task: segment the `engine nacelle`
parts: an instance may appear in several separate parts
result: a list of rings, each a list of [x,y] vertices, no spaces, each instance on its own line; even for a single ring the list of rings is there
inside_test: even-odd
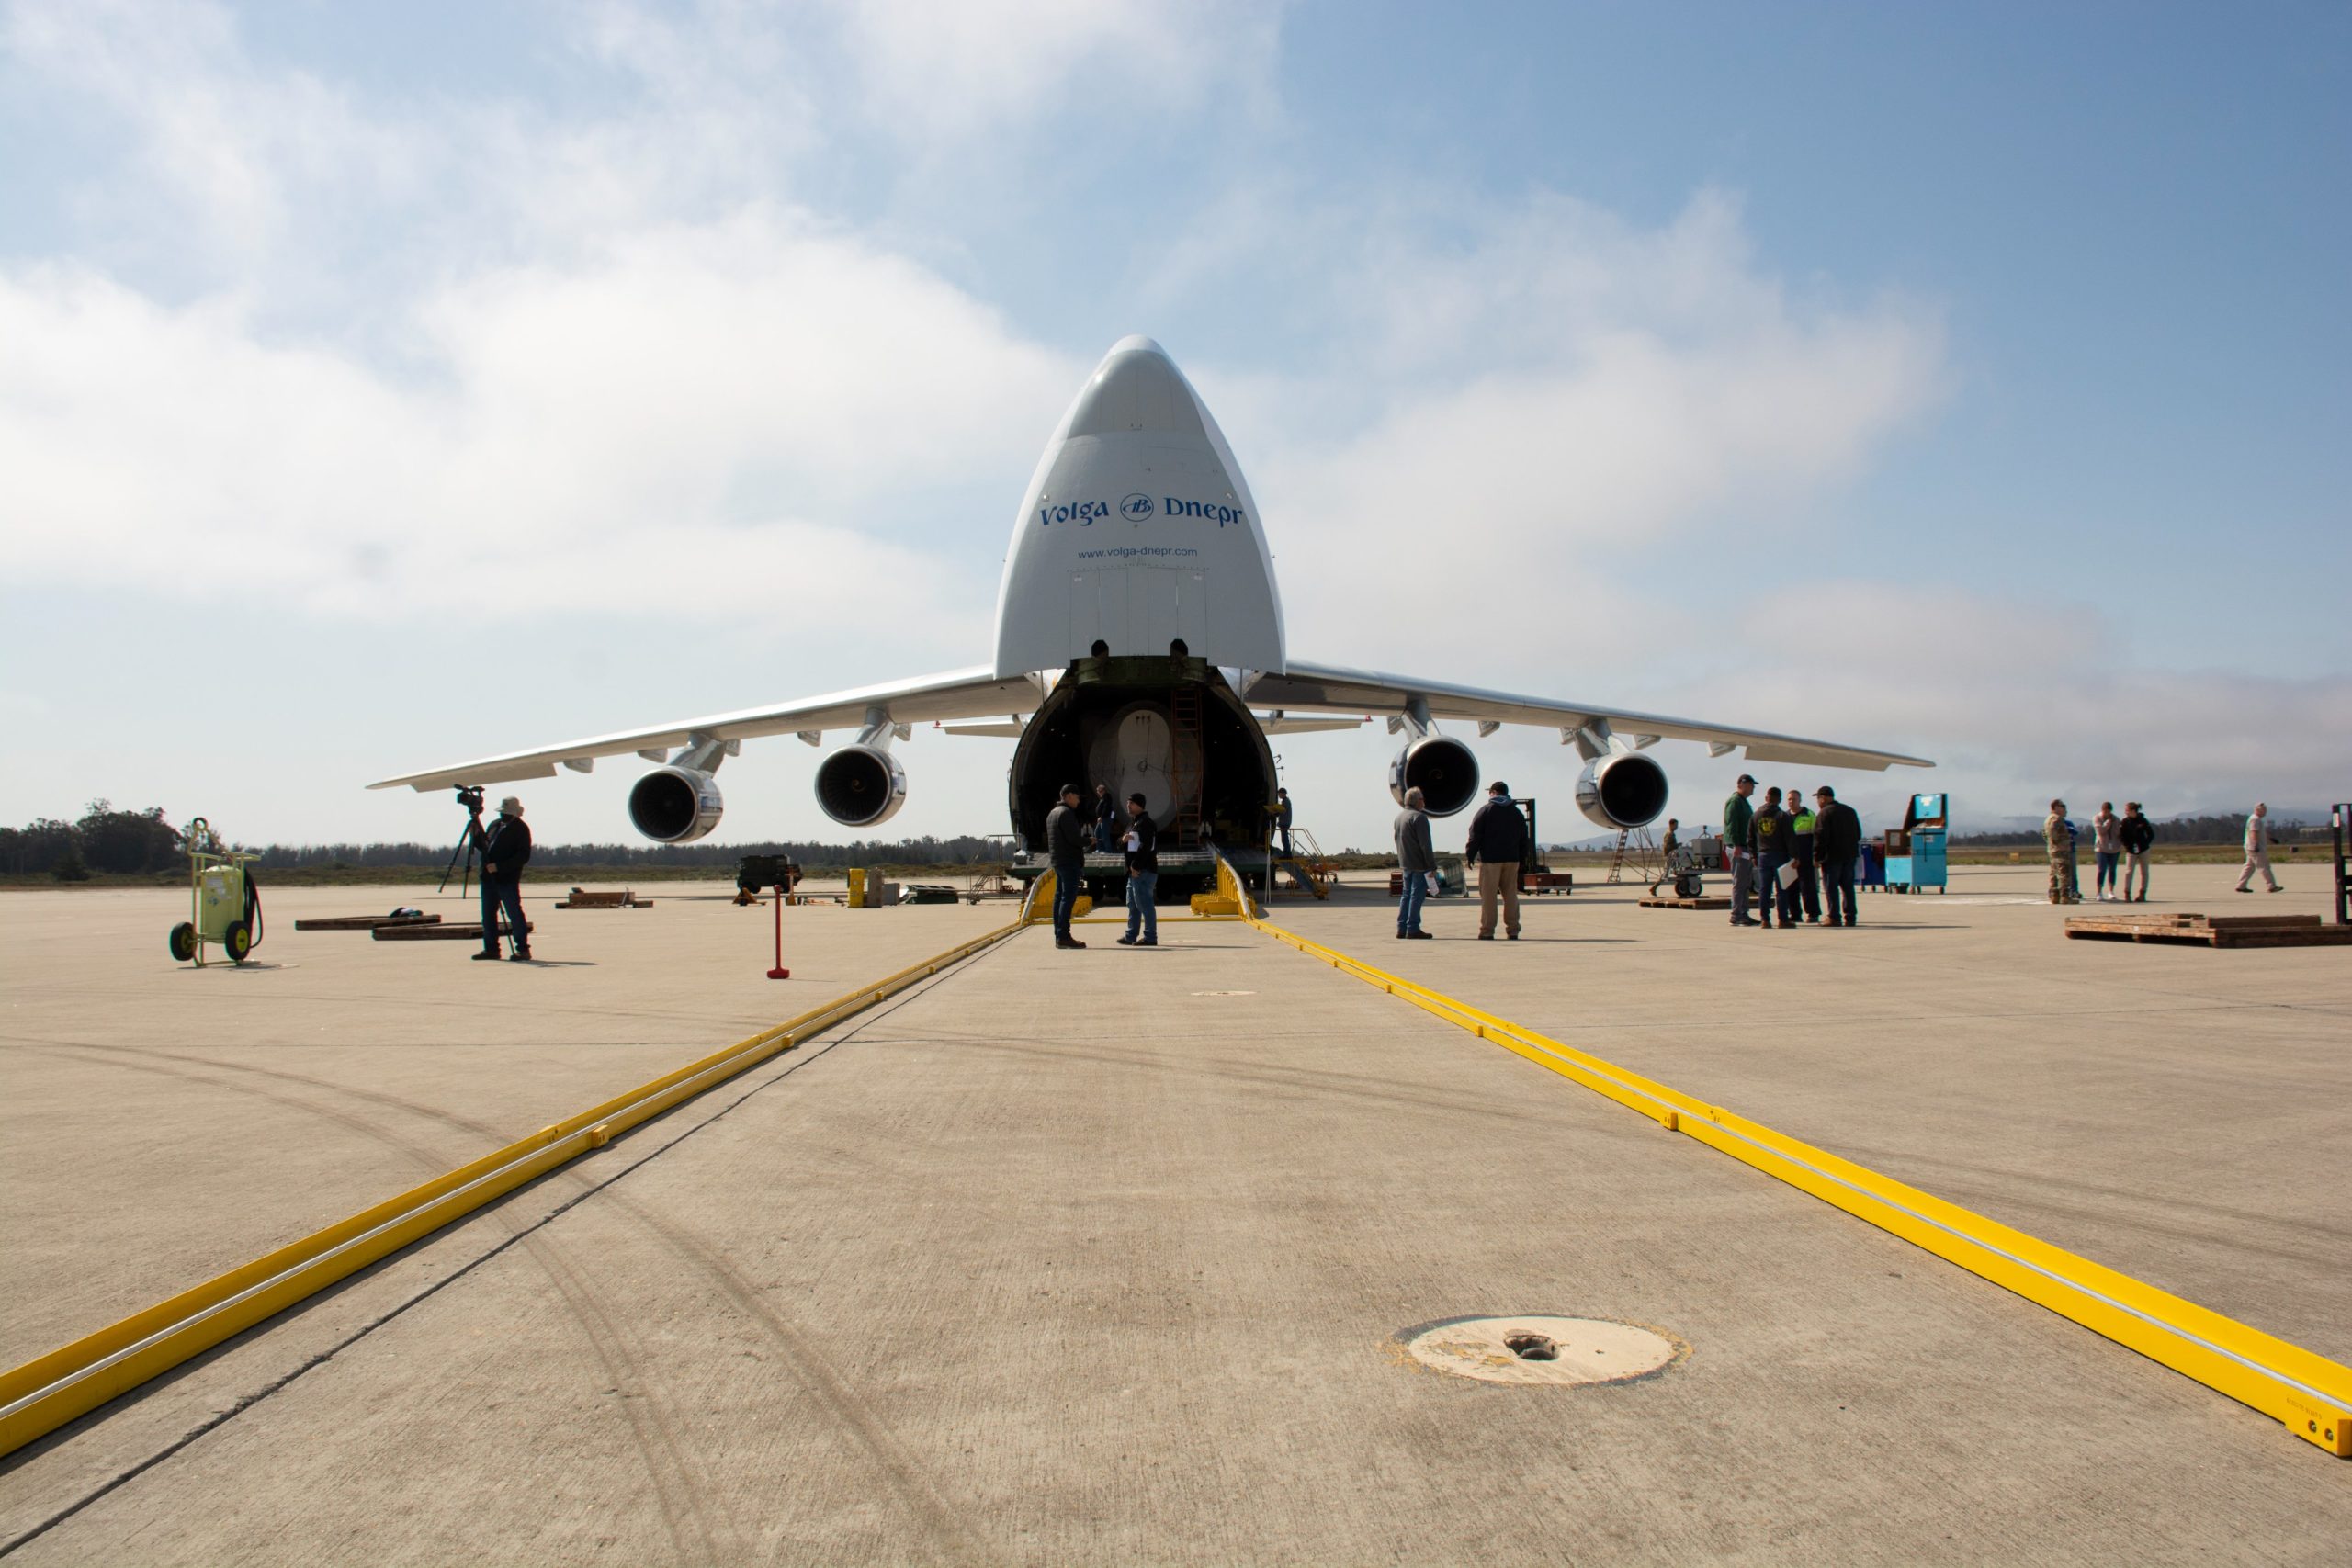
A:
[[[1430,733],[1410,742],[1396,754],[1389,769],[1389,786],[1393,796],[1401,807],[1408,788],[1420,788],[1424,794],[1424,808],[1433,817],[1450,816],[1463,809],[1474,797],[1481,776],[1475,756],[1467,746],[1447,736]]]
[[[628,814],[637,830],[649,839],[664,843],[684,843],[703,838],[718,828],[723,813],[723,799],[711,773],[677,766],[665,766],[645,775],[632,788],[628,797]]]
[[[821,809],[834,821],[854,828],[874,828],[892,818],[904,803],[908,788],[903,768],[886,748],[860,744],[843,747],[830,753],[820,765],[815,775],[815,793]]]
[[[1637,752],[1621,752],[1600,757],[1587,766],[1577,784],[1577,802],[1581,811],[1594,823],[1607,829],[1638,829],[1657,818],[1665,809],[1669,790],[1664,770],[1655,760]]]

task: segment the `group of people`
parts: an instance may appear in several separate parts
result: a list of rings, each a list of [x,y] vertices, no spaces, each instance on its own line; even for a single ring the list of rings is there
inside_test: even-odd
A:
[[[1777,912],[1783,930],[1804,923],[1846,928],[1857,924],[1856,864],[1861,847],[1860,820],[1852,808],[1837,800],[1831,786],[1819,786],[1808,807],[1799,788],[1768,788],[1761,807],[1752,802],[1758,781],[1743,773],[1724,807],[1724,842],[1732,865],[1732,925],[1770,928]]]
[[[2096,900],[2101,902],[2146,901],[2149,879],[2148,858],[2156,829],[2138,802],[2127,802],[2123,816],[2116,816],[2112,801],[2104,802],[2090,823],[2096,865]],[[2053,799],[2042,829],[2049,858],[2049,902],[2055,904],[2081,903],[2076,851],[2078,833],[2063,799]]]
[[[1129,795],[1124,810],[1106,784],[1097,784],[1093,807],[1083,807],[1080,787],[1073,782],[1061,787],[1058,804],[1048,812],[1045,832],[1054,877],[1053,926],[1057,948],[1083,949],[1087,944],[1075,937],[1071,928],[1076,901],[1084,890],[1085,859],[1090,844],[1102,853],[1124,853],[1127,928],[1117,941],[1120,945],[1156,947],[1157,827],[1148,810],[1146,797],[1139,792]]]
[[[2089,824],[2096,866],[2095,899],[2100,902],[2145,902],[2148,895],[2150,851],[2156,838],[2155,829],[2138,802],[2127,802],[2122,816],[2117,817],[2112,802],[2104,802]],[[2048,898],[2052,904],[2081,903],[2077,852],[2078,831],[2063,799],[2052,799],[2042,830],[2049,859]],[[2257,802],[2246,819],[2244,836],[2244,862],[2235,892],[2250,894],[2255,877],[2259,874],[2271,893],[2281,891],[2269,859],[2270,832],[2266,802]]]
[[[1470,819],[1464,862],[1476,867],[1481,901],[1477,940],[1495,940],[1498,902],[1505,940],[1519,941],[1521,931],[1519,877],[1530,847],[1530,826],[1525,813],[1510,796],[1507,784],[1498,780],[1489,785],[1487,799]],[[1428,897],[1436,890],[1438,869],[1424,792],[1418,787],[1407,789],[1404,808],[1394,820],[1393,836],[1401,871],[1396,937],[1400,940],[1431,940],[1422,926],[1422,913]]]

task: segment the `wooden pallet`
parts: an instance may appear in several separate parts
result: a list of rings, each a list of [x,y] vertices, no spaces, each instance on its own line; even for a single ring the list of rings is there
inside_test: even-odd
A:
[[[639,898],[632,889],[614,892],[591,892],[575,886],[571,889],[569,898],[552,906],[558,908],[639,908],[651,907],[654,900]]]
[[[484,936],[481,922],[456,923],[413,922],[398,925],[379,926],[372,933],[375,941],[467,940],[481,942]],[[498,931],[502,938],[511,936],[510,929],[502,925]],[[534,923],[526,921],[524,930],[526,936],[535,927]]]
[[[443,919],[439,914],[421,914],[409,916],[367,916],[320,918],[296,920],[294,928],[299,931],[370,931],[386,927],[437,924]]]
[[[2324,925],[2317,915],[2259,915],[2214,917],[2192,912],[2157,914],[2071,916],[2064,923],[2068,939],[2177,942],[2222,948],[2352,945],[2352,927]]]
[[[1732,901],[1728,896],[1704,896],[1693,898],[1672,896],[1645,897],[1639,901],[1639,907],[1682,909],[1707,910],[1726,910],[1730,908]]]

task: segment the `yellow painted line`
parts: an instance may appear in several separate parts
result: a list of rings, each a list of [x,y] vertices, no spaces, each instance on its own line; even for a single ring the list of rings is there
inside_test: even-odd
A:
[[[1249,923],[1306,953],[1736,1159],[1756,1168],[2280,1420],[2292,1433],[2339,1457],[2352,1456],[2352,1369],[1771,1129],[1267,922],[1254,904],[1244,904]]]
[[[1019,919],[583,1111],[28,1363],[0,1377],[0,1456],[12,1451],[586,1152],[1019,931],[1026,921]]]

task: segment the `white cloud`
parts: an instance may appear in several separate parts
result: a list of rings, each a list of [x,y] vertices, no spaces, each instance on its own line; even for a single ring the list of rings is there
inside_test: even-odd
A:
[[[1081,111],[1085,118],[1134,118],[1164,124],[1185,118],[1206,104],[1258,114],[1266,108],[1282,5],[1239,0],[1196,0],[1172,5],[1139,0],[965,0],[946,6],[929,0],[829,0],[861,83],[864,112],[908,141],[934,147],[958,137]]]
[[[396,619],[515,571],[501,602],[605,607],[700,604],[711,583],[786,581],[885,581],[917,612],[967,595],[945,581],[920,500],[1035,444],[1080,369],[1021,340],[988,310],[922,269],[792,215],[748,212],[722,224],[646,231],[590,265],[493,270],[424,299],[412,313],[419,364],[397,378],[331,346],[269,340],[233,298],[170,309],[90,273],[50,266],[0,279],[0,510],[10,521],[0,557],[14,579],[96,588],[188,586],[187,549],[199,547],[251,586],[311,609]],[[1011,506],[957,525],[996,536]],[[758,611],[750,597],[719,595],[716,613]]]
[[[2103,610],[2077,603],[2039,605],[1979,594],[1867,581],[1840,581],[1769,594],[1734,626],[1735,639],[1756,651],[1741,669],[1710,683],[1709,698],[1735,702],[1761,726],[1795,728],[1827,705],[1861,734],[1903,736],[1935,758],[1973,819],[2027,814],[2053,796],[2144,800],[2153,814],[2244,808],[2255,797],[2315,803],[2340,777],[2346,734],[2352,734],[2352,677],[2335,673],[2301,677],[2224,671],[2152,671],[2127,663],[2116,625]]]
[[[1546,195],[1443,227],[1471,236],[1440,247],[1425,237],[1439,227],[1417,209],[1404,228],[1373,225],[1352,262],[1336,251],[1310,255],[1347,280],[1330,293],[1334,344],[1329,375],[1299,386],[1261,377],[1236,389],[1254,428],[1253,487],[1280,526],[1283,570],[1317,585],[1294,614],[1295,641],[1369,660],[1374,629],[1408,625],[1443,651],[1464,654],[1493,641],[1487,626],[1437,612],[1443,590],[1468,594],[1505,575],[1549,595],[1576,593],[1579,615],[1530,615],[1511,626],[1510,672],[1525,677],[1625,650],[1630,628],[1657,611],[1640,579],[1659,558],[1728,547],[1754,518],[1842,485],[1941,394],[1943,327],[1933,309],[1894,299],[1852,308],[1794,301],[1753,266],[1735,204],[1705,192],[1671,225],[1645,231],[1582,204]],[[1439,579],[1398,566],[1433,553],[1452,565]],[[1353,408],[1358,417],[1331,429],[1331,407]]]

